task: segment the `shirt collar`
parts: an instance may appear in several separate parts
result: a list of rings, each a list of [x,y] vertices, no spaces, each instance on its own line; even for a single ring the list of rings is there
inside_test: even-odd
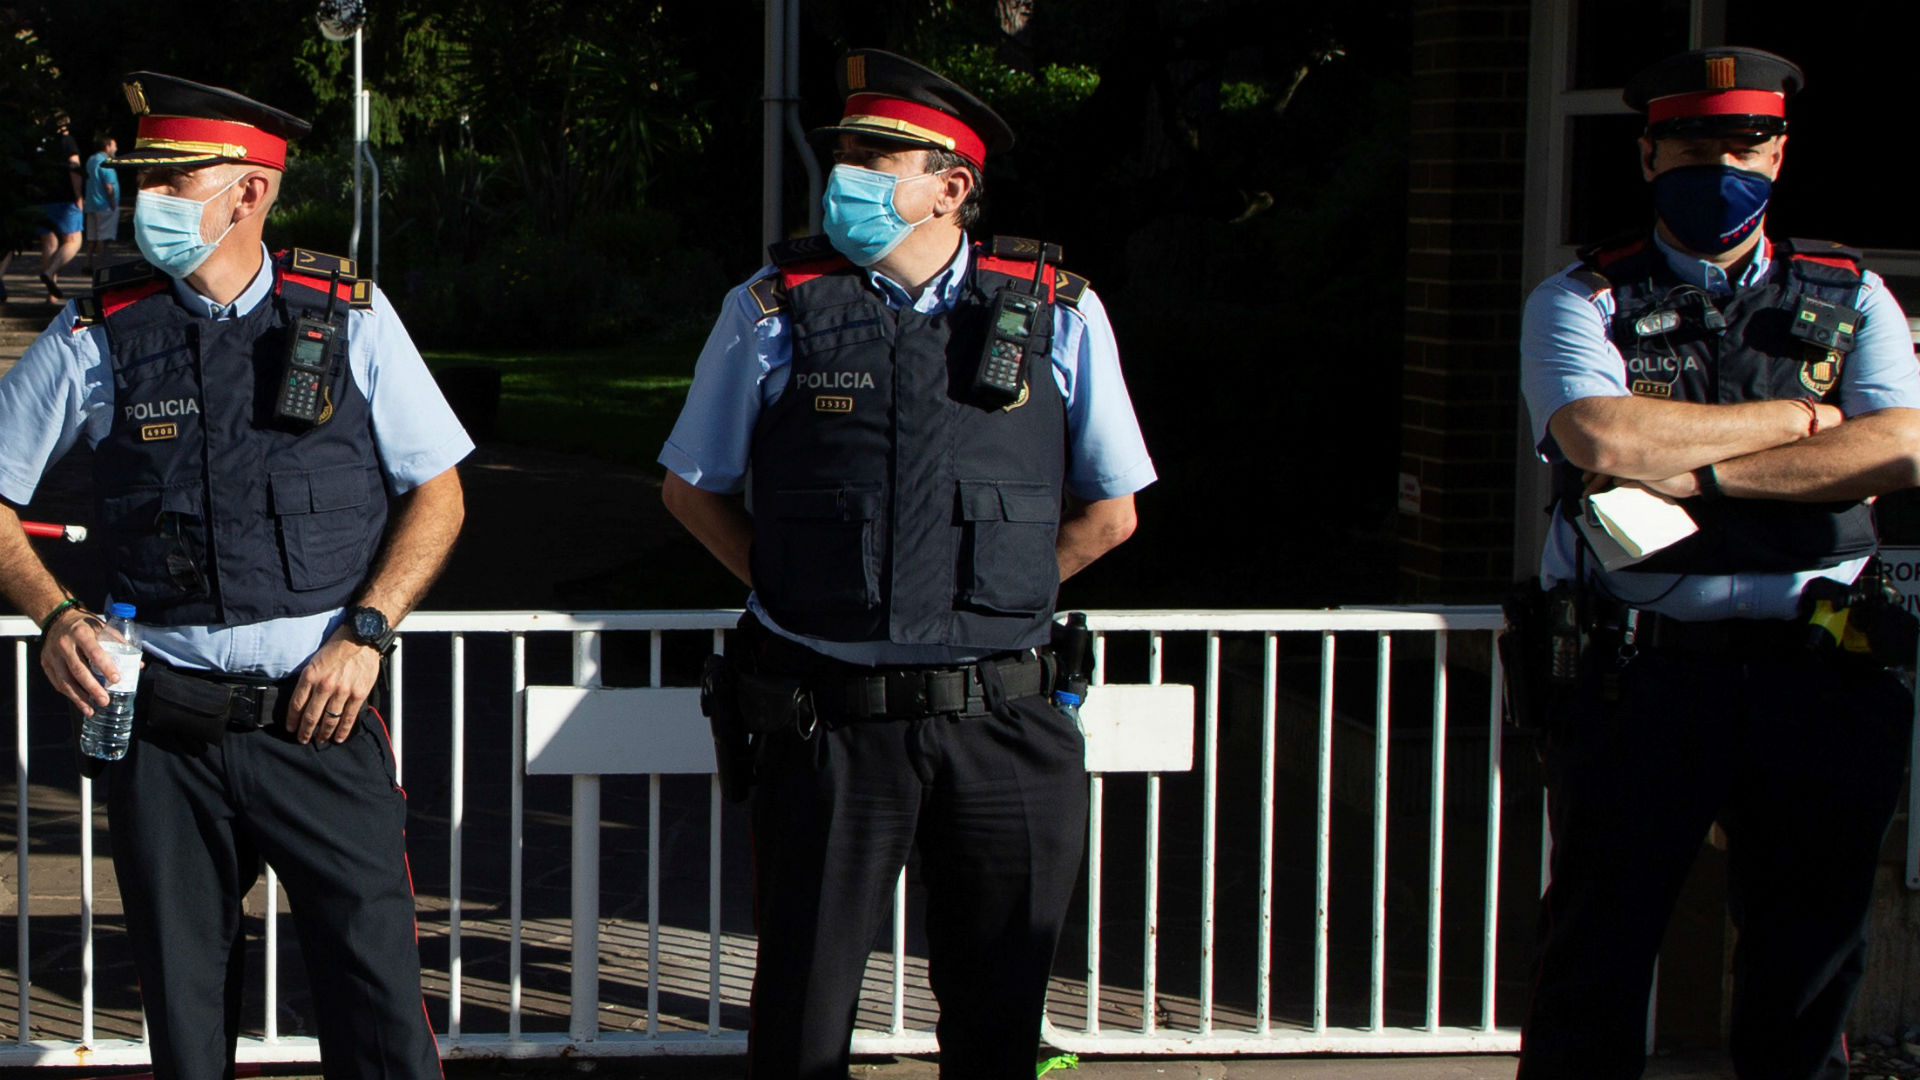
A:
[[[1737,288],[1745,288],[1761,280],[1767,272],[1771,261],[1771,241],[1764,236],[1735,283],[1730,281],[1724,269],[1712,263],[1680,250],[1669,243],[1656,230],[1653,240],[1675,274],[1685,282],[1714,295],[1730,294]]]
[[[174,279],[173,284],[177,299],[191,312],[215,320],[225,320],[243,317],[248,314],[266,297],[272,286],[274,278],[271,258],[263,242],[261,246],[262,262],[260,268],[251,282],[231,304],[221,305],[194,290],[184,279]]]
[[[957,302],[964,280],[970,257],[970,241],[963,232],[956,254],[943,270],[929,281],[918,297],[913,297],[900,285],[876,271],[869,269],[867,273],[870,281],[892,307],[896,309],[909,306],[915,311],[926,314],[947,310]]]

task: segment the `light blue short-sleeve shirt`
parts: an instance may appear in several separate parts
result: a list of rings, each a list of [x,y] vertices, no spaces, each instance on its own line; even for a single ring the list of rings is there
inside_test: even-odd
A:
[[[729,293],[698,360],[688,399],[658,459],[662,466],[697,488],[732,495],[746,489],[753,429],[762,409],[779,399],[788,384],[792,354],[791,334],[784,315],[765,316],[747,287],[775,270],[769,265]],[[1088,288],[1076,305],[1055,304],[1051,355],[1053,376],[1065,400],[1069,445],[1066,490],[1087,501],[1119,498],[1144,488],[1157,478],[1132,406],[1111,324],[1098,296]],[[876,271],[868,271],[869,280],[893,308],[929,313],[947,310],[959,300],[972,250],[964,236],[954,259],[915,297]],[[819,641],[785,633],[750,596],[747,605],[772,629],[833,657],[855,663],[943,663],[973,659],[939,646],[859,645]]]
[[[29,503],[45,471],[83,437],[95,446],[110,432],[114,405],[104,326],[76,327],[74,307],[69,303],[0,382],[0,497],[18,506]],[[394,495],[402,494],[454,467],[475,447],[440,393],[424,361],[384,294],[375,286],[370,308],[351,310],[348,320],[348,357],[351,376],[371,406],[373,436],[387,486]],[[311,615],[272,619],[241,626],[142,626],[144,647],[165,661],[189,668],[281,678],[300,667],[319,647],[344,614],[338,609]],[[173,284],[177,300],[190,311],[218,320],[242,317],[269,296],[274,280],[263,246],[263,266],[254,279],[230,305],[216,304],[177,279]]]
[[[1522,387],[1531,415],[1536,449],[1542,461],[1553,463],[1564,459],[1547,425],[1562,406],[1584,397],[1630,397],[1625,360],[1611,338],[1614,300],[1610,289],[1595,289],[1574,274],[1577,264],[1546,280],[1531,293],[1524,309],[1521,332]],[[1819,576],[1850,583],[1866,562],[1861,558],[1818,572],[1717,575],[1604,571],[1588,558],[1588,575],[1620,600],[1679,619],[1701,621],[1734,618],[1788,619],[1798,616],[1800,593],[1807,582]],[[1863,316],[1854,347],[1841,369],[1837,403],[1848,418],[1886,408],[1920,408],[1920,372],[1904,313],[1879,276],[1867,270],[1853,305]],[[1771,267],[1771,244],[1764,242],[1737,281],[1731,281],[1720,267],[1677,250],[1656,235],[1655,244],[1679,278],[1717,296],[1760,282]],[[1556,512],[1542,553],[1542,581],[1548,585],[1575,577],[1579,541],[1574,527]]]

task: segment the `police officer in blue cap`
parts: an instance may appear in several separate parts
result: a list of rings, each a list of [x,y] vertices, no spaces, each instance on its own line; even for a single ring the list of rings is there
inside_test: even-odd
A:
[[[231,91],[141,71],[124,84],[139,126],[136,144],[109,164],[138,173],[134,234],[145,261],[100,270],[92,297],[68,304],[0,384],[0,591],[42,626],[41,668],[79,713],[106,707],[116,664],[100,643],[106,632],[29,549],[14,508],[28,503],[47,468],[82,438],[93,448],[95,524],[113,601],[135,604],[145,654],[130,749],[108,769],[111,839],[158,1079],[232,1076],[244,966],[243,899],[268,861],[289,894],[311,984],[324,1072],[330,1077],[439,1077],[438,1053],[424,1012],[404,835],[406,808],[376,702],[393,626],[415,605],[445,560],[464,516],[456,463],[472,449],[387,300],[344,259],[298,249],[270,256],[260,235],[302,120]]]
[[[986,161],[1013,141],[1005,123],[971,93],[916,63],[875,49],[850,53],[839,71],[846,104],[841,121],[816,133],[835,162],[825,197],[825,236],[774,246],[772,263],[730,294],[697,364],[687,403],[662,453],[667,507],[752,591],[740,630],[729,641],[741,713],[755,735],[753,809],[758,947],[749,1050],[752,1077],[844,1078],[862,971],[902,865],[917,844],[928,895],[927,929],[945,1075],[1030,1079],[1050,964],[1081,856],[1087,798],[1080,731],[1049,699],[1054,664],[1035,650],[1048,644],[1058,583],[1127,538],[1136,524],[1132,494],[1153,480],[1104,309],[1084,280],[1059,269],[1057,249],[1013,238],[971,242]]]
[[[1624,96],[1648,121],[1638,152],[1658,216],[1649,229],[1583,250],[1579,262],[1540,285],[1526,304],[1522,335],[1523,381],[1540,456],[1555,467],[1556,510],[1541,569],[1551,605],[1573,605],[1584,646],[1577,675],[1548,711],[1548,782],[1553,851],[1519,1077],[1600,1080],[1641,1075],[1650,980],[1670,910],[1702,839],[1716,820],[1728,837],[1729,909],[1738,932],[1730,1047],[1740,1077],[1840,1080],[1849,1070],[1840,1038],[1863,970],[1873,874],[1906,759],[1913,698],[1891,666],[1913,662],[1914,626],[1881,580],[1869,501],[1920,481],[1920,376],[1902,309],[1855,252],[1830,243],[1768,236],[1765,213],[1785,156],[1788,101],[1805,83],[1798,66],[1761,50],[1727,47],[1678,54],[1635,76]],[[1589,492],[1633,487],[1679,501],[1698,532],[1629,566],[1581,524]]]

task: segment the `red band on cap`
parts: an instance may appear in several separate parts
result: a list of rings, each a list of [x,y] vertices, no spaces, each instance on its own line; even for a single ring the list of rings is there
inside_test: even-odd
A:
[[[148,115],[140,118],[135,148],[151,146],[173,149],[196,150],[250,164],[277,169],[285,168],[287,142],[254,126],[234,121],[171,116]]]
[[[848,98],[842,123],[846,126],[859,126],[856,117],[871,117],[900,122],[953,141],[952,150],[978,167],[984,164],[986,149],[984,142],[972,129],[953,116],[936,109],[903,99],[874,94],[855,94]],[[919,134],[902,130],[903,135],[917,139],[924,138]]]
[[[1785,116],[1785,96],[1780,92],[1762,90],[1734,89],[1673,95],[1656,99],[1649,103],[1648,119],[1650,123],[1682,118],[1725,115],[1750,115]]]

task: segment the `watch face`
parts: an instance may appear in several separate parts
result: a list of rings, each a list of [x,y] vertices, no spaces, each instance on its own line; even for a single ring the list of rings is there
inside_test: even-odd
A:
[[[387,630],[385,620],[376,610],[361,610],[352,616],[352,627],[354,635],[363,643],[371,644]]]

